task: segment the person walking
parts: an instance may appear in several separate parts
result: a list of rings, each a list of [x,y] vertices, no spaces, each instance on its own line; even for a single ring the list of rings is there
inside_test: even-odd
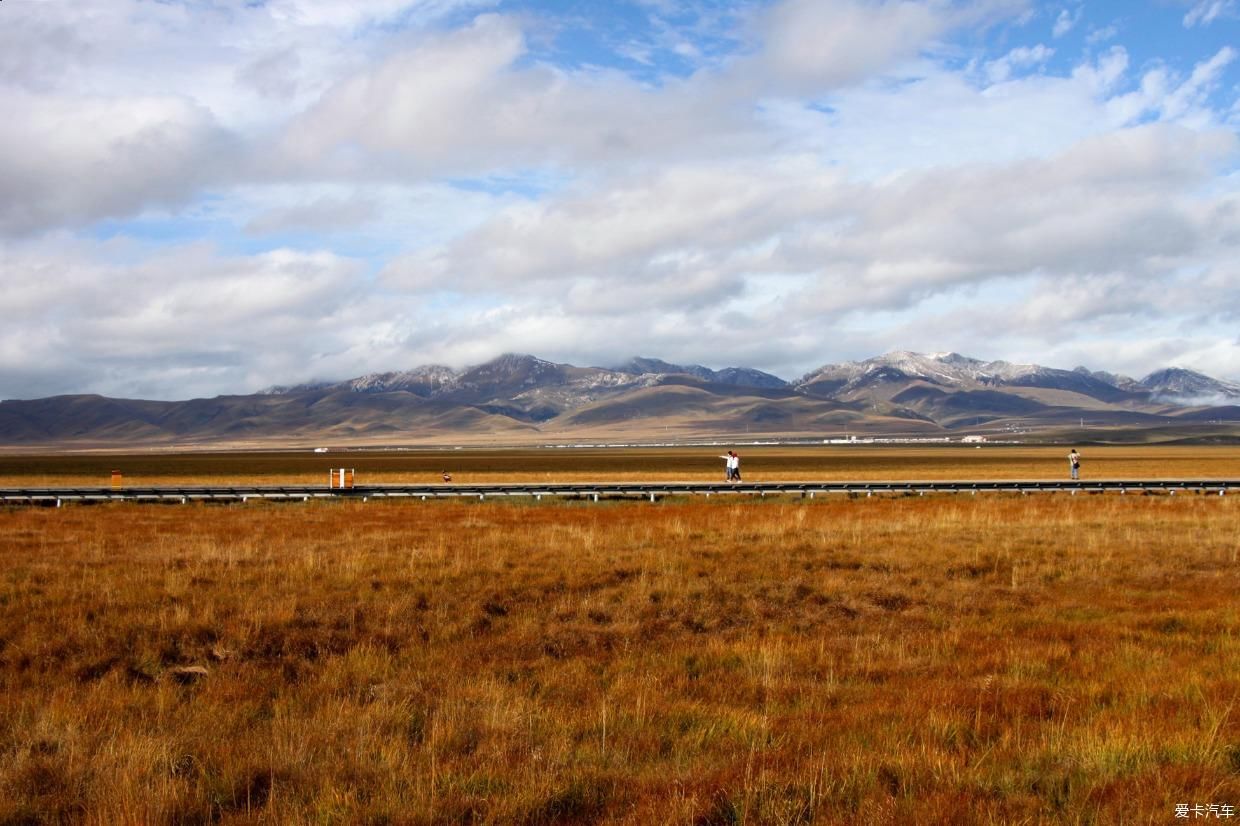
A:
[[[734,455],[732,451],[728,451],[728,453],[718,457],[725,461],[725,481],[729,482],[733,482],[733,467],[734,469],[733,459]]]
[[[734,452],[731,452],[732,480],[735,482],[741,482],[742,480],[741,476],[740,461],[739,455]]]
[[[1081,455],[1074,447],[1068,455],[1068,459],[1070,471],[1070,478],[1073,480],[1079,480],[1079,475]]]

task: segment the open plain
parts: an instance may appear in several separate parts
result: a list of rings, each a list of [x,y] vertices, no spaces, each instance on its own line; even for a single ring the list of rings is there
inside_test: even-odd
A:
[[[1174,823],[1178,806],[1240,807],[1240,505],[1233,496],[992,496],[969,497],[669,500],[650,502],[415,502],[17,508],[0,511],[0,823],[584,823]],[[48,457],[0,460],[3,485],[89,476],[126,461],[143,481],[286,479],[342,464],[396,482],[449,469],[473,481],[557,478],[695,478],[718,471],[713,449],[676,451],[474,452],[386,454]],[[765,478],[1058,477],[1065,448],[783,450],[741,447],[749,474]],[[1235,451],[1210,448],[1086,448],[1086,471],[1113,476],[1235,476]]]
[[[741,454],[745,481],[1067,479],[1066,446],[987,445],[983,447],[931,445],[777,445],[721,443],[688,447],[617,448],[510,448],[345,450],[321,454],[306,450],[266,451],[19,454],[0,455],[0,487],[107,486],[113,470],[120,471],[125,484],[139,485],[326,484],[330,467],[355,468],[358,484],[421,484],[437,482],[445,470],[459,483],[526,482],[656,482],[722,480],[722,453],[733,447]],[[1083,479],[1237,478],[1240,474],[1240,446],[1104,446],[1084,445]]]

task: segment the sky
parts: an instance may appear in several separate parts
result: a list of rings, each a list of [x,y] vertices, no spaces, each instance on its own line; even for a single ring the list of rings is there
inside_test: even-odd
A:
[[[89,392],[128,398],[185,399],[437,364],[463,368],[511,351],[579,365],[612,366],[637,355],[713,367],[748,366],[793,379],[823,364],[905,349],[1142,375],[1170,364],[1240,379],[1240,0],[614,0],[3,0],[0,4],[0,379],[0,399]]]

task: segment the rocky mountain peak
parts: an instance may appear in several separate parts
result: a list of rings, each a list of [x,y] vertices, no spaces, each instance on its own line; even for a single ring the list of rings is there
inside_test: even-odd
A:
[[[1190,369],[1178,367],[1169,367],[1154,372],[1141,379],[1140,385],[1158,397],[1185,403],[1209,404],[1223,402],[1233,402],[1240,398],[1240,384],[1219,380]]]
[[[774,375],[756,369],[739,367],[727,367],[717,370],[700,365],[680,365],[649,357],[635,357],[619,366],[610,369],[613,371],[633,375],[689,375],[708,382],[745,387],[776,388],[787,386],[788,382]]]

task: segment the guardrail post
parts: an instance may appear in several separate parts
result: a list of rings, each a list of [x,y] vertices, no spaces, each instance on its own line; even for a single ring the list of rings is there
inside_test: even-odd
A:
[[[653,504],[656,500],[655,493],[651,492],[649,495],[649,501]]]

